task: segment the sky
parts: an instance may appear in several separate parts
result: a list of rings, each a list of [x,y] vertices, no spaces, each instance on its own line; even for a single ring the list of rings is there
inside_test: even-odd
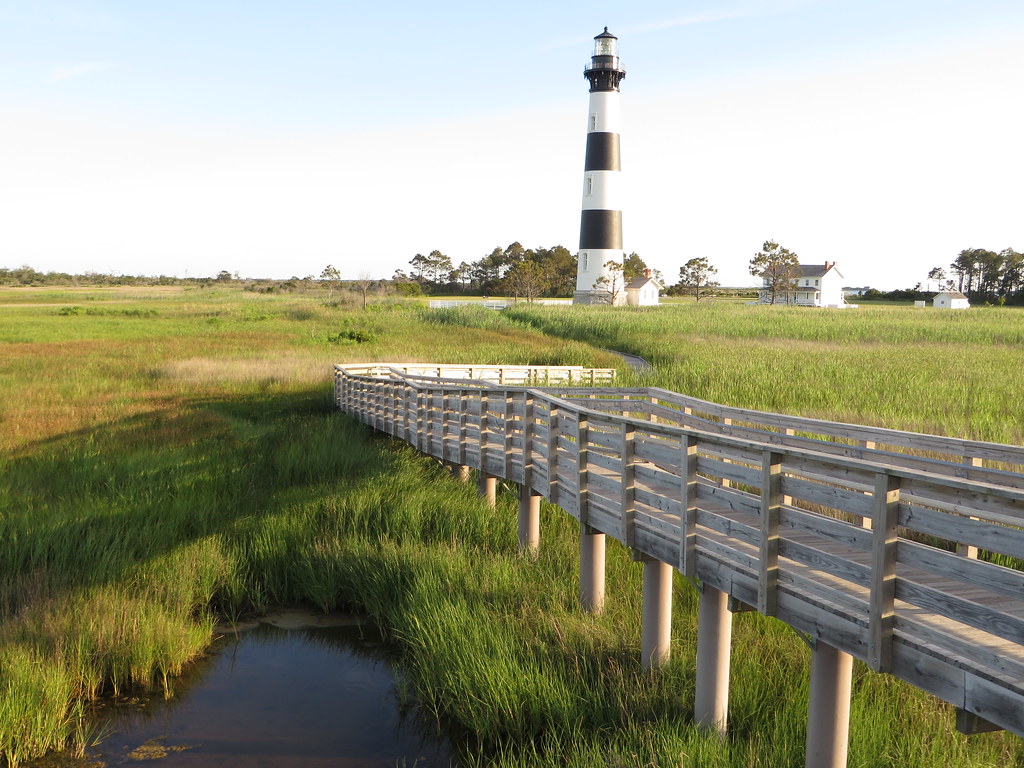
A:
[[[616,35],[626,75],[622,87],[623,245],[674,282],[687,259],[706,256],[723,285],[753,285],[748,263],[766,240],[775,240],[811,264],[835,261],[848,286],[909,287],[968,248],[1024,250],[1024,4],[1019,0],[681,0],[673,2],[397,2],[64,0],[0,0],[0,267],[31,266],[39,270],[200,277],[227,271],[249,277],[317,276],[331,264],[347,279],[389,277],[417,254],[440,249],[457,265],[518,241],[527,247],[578,246],[588,94],[583,71],[603,26]]]

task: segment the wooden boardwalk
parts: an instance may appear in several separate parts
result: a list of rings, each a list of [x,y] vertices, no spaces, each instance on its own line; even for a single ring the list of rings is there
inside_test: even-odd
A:
[[[727,407],[656,388],[612,388],[614,371],[581,368],[377,363],[336,366],[336,400],[345,412],[444,461],[519,484],[527,497],[546,498],[579,520],[584,537],[605,533],[631,548],[639,560],[677,569],[700,583],[706,592],[729,598],[730,610],[751,609],[779,618],[821,646],[861,660],[874,670],[892,674],[956,706],[959,728],[968,732],[999,727],[1024,736],[1024,471],[1024,448],[821,421]],[[705,724],[724,728],[724,705],[720,702]],[[698,649],[698,699],[702,660]]]

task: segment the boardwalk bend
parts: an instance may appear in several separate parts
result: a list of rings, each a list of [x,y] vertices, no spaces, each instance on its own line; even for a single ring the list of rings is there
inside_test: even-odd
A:
[[[1024,736],[1024,487],[1024,448],[793,417],[728,407],[655,388],[613,388],[614,370],[571,367],[368,363],[335,366],[337,405],[354,417],[454,466],[465,478],[473,467],[492,504],[496,478],[520,485],[519,539],[525,547],[537,547],[539,498],[555,503],[580,522],[581,601],[595,612],[604,604],[604,537],[619,539],[644,564],[642,656],[651,667],[668,658],[672,568],[700,584],[696,704],[697,723],[725,732],[732,611],[755,610],[782,620],[807,638],[812,650],[807,766],[843,766],[846,762],[852,658],[860,659],[875,671],[892,674],[957,707],[957,727],[969,734],[999,728]]]

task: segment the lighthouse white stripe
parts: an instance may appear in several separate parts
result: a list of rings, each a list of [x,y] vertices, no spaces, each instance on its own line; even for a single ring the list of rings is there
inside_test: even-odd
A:
[[[609,261],[621,262],[623,258],[623,251],[612,249],[588,249],[580,252],[578,263],[577,280],[577,289],[583,291],[592,290],[595,283],[605,272],[604,264]]]
[[[621,173],[617,171],[590,171],[585,173],[582,210],[592,210],[601,209],[622,211],[621,188]]]
[[[590,93],[588,121],[588,132],[601,132],[620,133],[620,91],[599,91]]]

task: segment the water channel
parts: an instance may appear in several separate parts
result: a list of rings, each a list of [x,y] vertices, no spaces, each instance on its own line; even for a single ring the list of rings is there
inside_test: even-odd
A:
[[[286,612],[237,632],[227,632],[212,652],[175,683],[172,699],[126,699],[106,706],[99,717],[105,736],[90,752],[89,765],[138,765],[139,761],[154,761],[162,768],[210,768],[218,766],[273,768],[336,766],[343,768],[423,768],[456,765],[451,744],[435,723],[403,708],[393,665],[394,655],[373,627],[347,617],[301,619],[301,614]]]

